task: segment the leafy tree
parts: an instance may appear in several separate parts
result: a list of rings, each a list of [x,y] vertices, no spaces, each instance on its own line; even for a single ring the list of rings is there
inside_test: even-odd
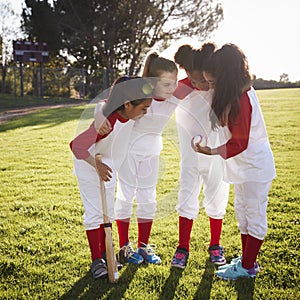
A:
[[[289,82],[289,78],[288,74],[284,73],[280,75],[280,80],[278,81],[282,82],[286,82],[285,83]]]
[[[53,1],[53,5],[48,4],[47,0],[25,0],[27,8],[23,10],[23,27],[32,39],[46,41],[55,53],[62,55],[61,50],[65,50],[67,60],[72,56],[72,64],[77,67],[85,68],[91,72],[100,67],[105,67],[109,69],[118,68],[127,68],[129,74],[136,74],[140,68],[142,60],[146,52],[157,44],[169,42],[183,36],[197,36],[199,41],[204,40],[216,29],[219,23],[223,18],[223,12],[220,4],[215,4],[214,0],[120,0],[116,1],[108,0],[59,0]]]
[[[9,62],[12,58],[13,51],[12,46],[13,45],[12,40],[24,37],[24,34],[20,30],[20,26],[19,17],[14,11],[11,6],[11,3],[7,1],[1,1],[0,4],[0,53],[2,81],[1,84],[1,91],[5,93],[6,84],[6,80],[7,66]]]

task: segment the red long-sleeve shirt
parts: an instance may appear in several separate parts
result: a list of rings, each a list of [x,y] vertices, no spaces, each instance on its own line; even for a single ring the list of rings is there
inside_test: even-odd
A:
[[[98,133],[95,129],[94,125],[94,121],[89,128],[80,134],[69,143],[71,150],[77,159],[83,159],[87,158],[91,155],[90,154],[88,150],[93,144],[98,142],[106,137],[114,130],[114,126],[117,120],[118,120],[123,123],[127,122],[129,120],[122,118],[117,112],[112,114],[108,117],[108,119],[111,125],[112,129],[108,134],[102,135],[98,134]]]
[[[227,143],[217,148],[218,153],[225,159],[235,156],[247,149],[248,145],[250,132],[251,122],[252,108],[249,97],[246,90],[242,95],[240,99],[240,111],[233,122],[228,121],[228,127],[230,131],[232,136],[227,142]]]

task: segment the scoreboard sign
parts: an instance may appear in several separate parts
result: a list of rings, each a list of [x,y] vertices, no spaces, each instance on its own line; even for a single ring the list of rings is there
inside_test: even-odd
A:
[[[49,50],[47,46],[47,43],[43,42],[19,41],[14,41],[13,44],[14,56],[14,60],[20,62],[37,62],[41,63],[48,62],[49,60]]]

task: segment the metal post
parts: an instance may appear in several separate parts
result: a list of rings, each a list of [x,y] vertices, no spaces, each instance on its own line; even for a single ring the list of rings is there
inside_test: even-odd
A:
[[[16,68],[17,67],[13,66],[14,81],[14,94],[16,97]]]
[[[85,95],[85,87],[84,68],[82,68],[81,71],[81,83],[80,94],[81,92],[80,98],[83,99],[84,99]]]
[[[25,96],[24,95],[24,90],[23,77],[23,73],[22,62],[20,62],[20,81],[21,97]]]
[[[40,66],[40,95],[42,99],[44,95],[43,82],[43,64],[41,61]]]

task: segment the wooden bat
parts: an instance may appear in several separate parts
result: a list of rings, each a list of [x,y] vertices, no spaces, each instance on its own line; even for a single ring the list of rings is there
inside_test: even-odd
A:
[[[111,224],[109,218],[107,214],[107,206],[105,189],[104,182],[101,178],[100,176],[100,172],[98,168],[99,166],[102,162],[102,155],[100,154],[96,154],[95,158],[96,162],[96,167],[100,180],[100,187],[102,203],[103,214],[104,226],[105,235],[106,255],[106,259],[108,271],[108,276],[109,282],[113,283],[117,282],[119,277],[118,272],[117,262],[113,242]]]

